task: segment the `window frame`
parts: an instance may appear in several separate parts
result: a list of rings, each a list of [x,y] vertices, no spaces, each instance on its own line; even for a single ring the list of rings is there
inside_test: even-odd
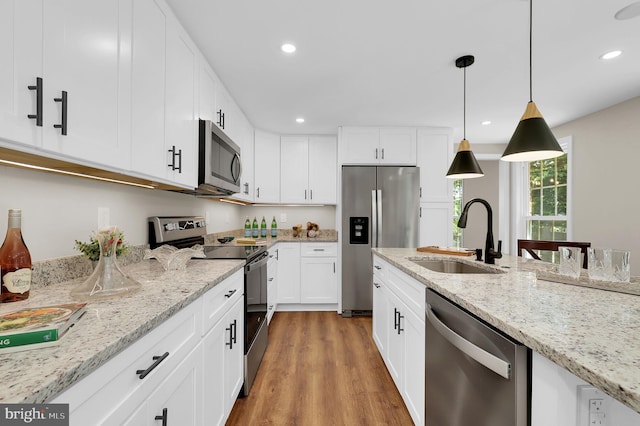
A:
[[[527,239],[527,220],[567,220],[566,233],[568,242],[573,239],[573,208],[572,204],[573,182],[573,173],[572,136],[568,136],[559,139],[558,141],[562,149],[567,155],[567,173],[566,216],[556,215],[551,216],[533,215],[529,214],[530,191],[529,184],[529,162],[513,163],[513,178],[512,182],[515,193],[512,205],[515,211],[515,237],[513,243],[513,251],[517,254],[517,239]]]

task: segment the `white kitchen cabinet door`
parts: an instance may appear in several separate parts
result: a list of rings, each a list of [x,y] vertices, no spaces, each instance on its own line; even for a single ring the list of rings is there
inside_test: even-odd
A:
[[[130,116],[129,101],[130,94],[129,51],[130,35],[126,25],[121,25],[129,21],[127,8],[122,6],[119,0],[92,1],[80,0],[53,0],[43,2],[44,77],[43,112],[44,116],[43,135],[43,149],[67,156],[124,169],[130,169]]]
[[[309,198],[308,179],[309,145],[307,136],[282,136],[280,141],[281,145],[281,173],[280,177],[281,193],[281,202],[286,203],[303,204],[308,203]]]
[[[1,0],[0,5],[0,57],[2,61],[0,68],[0,138],[26,145],[40,146],[42,138],[42,127],[36,126],[36,120],[28,118],[28,115],[35,115],[37,111],[37,99],[35,90],[30,90],[28,86],[36,86],[37,78],[43,78],[42,51],[43,47],[42,24],[42,16],[43,10],[42,1],[36,0]]]
[[[261,203],[280,203],[280,137],[275,134],[256,129],[255,131],[254,152],[254,170],[255,192],[255,201]]]
[[[137,172],[162,179],[166,179],[168,175],[165,146],[165,123],[166,75],[165,71],[166,55],[166,36],[168,21],[168,11],[154,0],[137,0],[133,2],[132,70],[132,142],[132,169]]]
[[[373,338],[383,359],[387,357],[388,324],[387,315],[388,314],[386,290],[383,281],[374,274],[373,281],[373,293],[372,316],[372,328]]]
[[[404,353],[402,330],[399,325],[402,321],[403,310],[404,305],[392,291],[387,291],[387,314],[386,312],[388,340],[386,364],[389,372],[392,377],[397,388],[402,394],[402,387]]]
[[[310,136],[308,142],[308,179],[309,195],[308,202],[315,204],[336,204],[337,194],[337,139],[333,136]]]
[[[406,405],[416,425],[425,425],[425,334],[426,330],[424,316],[420,317],[411,310],[403,306],[402,311],[403,317],[400,322],[402,343],[403,347],[402,376],[402,394]]]
[[[433,246],[450,247],[453,243],[453,201],[441,203],[420,203],[420,246]]]
[[[318,304],[337,303],[337,288],[336,257],[301,257],[301,293],[300,302],[305,303]]]
[[[379,129],[380,141],[379,154],[378,156],[380,164],[391,165],[416,165],[416,129],[411,127],[384,127]]]
[[[203,387],[204,415],[209,425],[224,425],[243,384],[243,347],[244,343],[243,329],[243,319],[244,299],[240,297],[228,311],[203,339]]]
[[[219,81],[215,73],[206,60],[200,56],[199,92],[199,119],[215,122],[217,117],[216,110],[216,91]]]
[[[214,123],[226,133],[232,140],[234,139],[236,122],[235,121],[233,107],[234,101],[220,80],[218,80],[218,84],[216,86],[216,103]]]
[[[446,202],[453,203],[453,180],[445,177],[451,163],[453,156],[453,147],[451,139],[451,129],[447,128],[419,128],[417,132],[417,164],[420,169],[420,192],[421,202]]]
[[[380,140],[380,130],[376,127],[342,127],[340,130],[340,164],[378,164],[380,154],[379,150]]]
[[[253,127],[243,114],[238,109],[235,123],[237,124],[236,138],[233,140],[241,147],[241,164],[240,187],[240,192],[232,196],[232,198],[248,202],[254,202],[254,131]]]
[[[283,304],[300,303],[300,282],[301,278],[300,257],[300,243],[288,243],[279,243],[278,252],[278,304]]]
[[[196,113],[197,107],[197,95],[198,51],[195,45],[175,18],[170,20],[167,28],[166,65],[165,134],[165,149],[168,168],[168,176],[170,180],[192,188],[197,186],[198,124]]]
[[[199,345],[190,353],[158,388],[122,425],[127,426],[156,426],[160,424],[192,426],[198,426],[203,424],[203,403],[200,390],[202,377],[202,349]]]
[[[277,308],[277,303],[278,299],[277,295],[278,285],[278,246],[276,245],[269,249],[269,259],[267,267],[267,317],[269,324]]]

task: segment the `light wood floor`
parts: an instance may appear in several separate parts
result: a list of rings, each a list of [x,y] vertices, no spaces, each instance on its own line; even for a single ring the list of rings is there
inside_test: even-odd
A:
[[[278,312],[274,316],[269,327],[269,344],[249,396],[238,400],[228,420],[226,425],[367,425],[413,425],[411,418],[388,372],[371,336],[371,317],[343,318],[335,312]]]

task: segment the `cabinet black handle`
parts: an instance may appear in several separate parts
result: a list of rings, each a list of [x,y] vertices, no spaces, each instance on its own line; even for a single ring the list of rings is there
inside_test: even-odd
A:
[[[270,282],[274,280],[274,278],[272,277],[267,279],[269,280],[268,281]]]
[[[398,329],[399,327],[399,323],[398,316],[399,312],[395,307],[394,309],[394,329]]]
[[[378,283],[374,282],[373,283],[376,288],[380,288],[380,285]]]
[[[233,343],[237,343],[237,320],[234,319],[233,325]]]
[[[310,200],[313,200],[313,191],[314,190],[310,189]]]
[[[381,159],[385,160],[384,159],[384,148],[382,148],[381,151]]]
[[[224,329],[230,332],[229,337],[229,342],[224,344],[230,348],[228,349],[233,349],[233,344],[238,342],[237,341],[237,320],[233,320],[235,321],[229,325],[231,327]]]
[[[307,190],[305,190],[304,193],[304,199],[307,200]]]
[[[377,161],[378,157],[378,148],[376,148],[375,151],[375,158]]]
[[[247,181],[244,185],[244,194],[248,195],[249,193],[249,184]]]
[[[225,294],[226,299],[227,298],[229,298],[238,290],[236,289],[232,289],[234,290],[229,290],[227,294]]]
[[[222,111],[222,109],[220,109],[217,111],[218,119],[218,123],[217,121],[218,126],[222,129],[224,129],[225,125],[225,115]]]
[[[378,270],[379,270],[383,269],[378,265],[374,265],[374,268]]]
[[[400,314],[400,311],[398,311],[398,334],[402,334],[400,333],[404,331],[404,330],[405,329],[401,328],[401,320],[405,317]]]
[[[139,376],[139,379],[143,379],[162,362],[168,357],[169,353],[170,352],[166,352],[161,356],[153,356],[154,363],[146,369],[144,370],[136,370],[136,374],[140,375]]]
[[[168,410],[167,408],[163,408],[162,415],[160,416],[155,416],[155,420],[162,420],[162,426],[167,426]]]
[[[276,260],[279,260],[279,249],[276,249],[275,254],[276,252]]]
[[[256,189],[256,198],[260,198],[260,189],[258,186]]]
[[[61,98],[54,98],[54,102],[61,102],[61,124],[54,124],[53,127],[57,129],[61,129],[61,135],[67,135],[67,118],[68,100],[68,96],[66,91],[61,91]]]
[[[36,120],[36,126],[43,126],[43,79],[40,77],[36,77],[36,85],[29,85],[27,89],[36,91],[36,114],[29,114],[27,118]]]
[[[182,159],[182,151],[181,149],[177,150],[175,145],[173,145],[171,149],[168,150],[169,153],[171,153],[171,164],[168,164],[168,167],[171,167],[172,170],[181,173]],[[176,166],[176,156],[178,159],[178,163]]]

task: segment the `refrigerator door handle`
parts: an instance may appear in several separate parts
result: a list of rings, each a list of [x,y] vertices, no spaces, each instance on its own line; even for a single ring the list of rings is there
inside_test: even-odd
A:
[[[378,223],[377,224],[377,236],[376,247],[379,247],[379,245],[383,231],[382,225],[383,221],[382,212],[382,193],[381,189],[376,191],[377,201],[376,205],[377,211],[376,215]]]
[[[377,235],[378,230],[377,223],[378,225],[377,210],[377,191],[372,189],[371,194],[371,228],[372,232],[371,237],[372,242],[371,243],[373,248],[377,247],[378,240]]]

